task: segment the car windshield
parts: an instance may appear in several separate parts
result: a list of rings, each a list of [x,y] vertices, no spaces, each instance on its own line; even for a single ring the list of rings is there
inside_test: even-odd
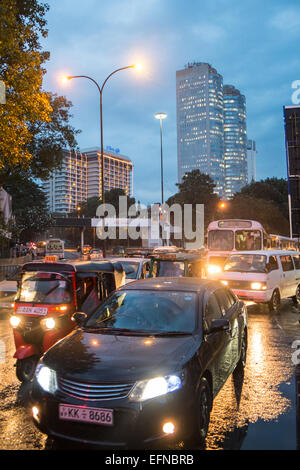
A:
[[[224,267],[224,271],[239,272],[262,272],[262,273],[267,271],[266,266],[267,257],[265,255],[251,254],[240,254],[238,255],[231,255],[228,259]]]
[[[210,250],[225,251],[230,251],[233,249],[234,245],[234,232],[231,230],[210,230],[208,234],[208,249]]]
[[[157,268],[156,275],[156,277],[183,277],[184,275],[184,264],[183,262],[173,261],[159,261]]]
[[[121,263],[125,271],[125,275],[126,279],[137,279],[137,275],[139,267],[139,263],[135,262],[126,262],[122,261]]]
[[[21,285],[18,294],[18,301],[23,302],[46,304],[53,304],[70,303],[72,300],[72,283],[67,279],[65,277],[55,273],[25,273],[22,277]]]
[[[116,292],[95,311],[85,324],[85,328],[94,329],[107,329],[113,332],[122,329],[132,332],[139,332],[148,334],[163,333],[185,333],[190,334],[195,330],[196,320],[196,294],[188,292],[167,292],[130,290]]]

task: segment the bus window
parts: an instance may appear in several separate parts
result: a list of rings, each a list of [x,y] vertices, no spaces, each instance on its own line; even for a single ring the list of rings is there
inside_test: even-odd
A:
[[[258,230],[237,230],[235,234],[235,246],[236,250],[242,251],[245,250],[245,251],[252,250],[260,250],[261,248],[261,232]]]
[[[210,250],[229,251],[233,250],[234,246],[234,235],[232,230],[211,230],[208,234],[208,249]]]

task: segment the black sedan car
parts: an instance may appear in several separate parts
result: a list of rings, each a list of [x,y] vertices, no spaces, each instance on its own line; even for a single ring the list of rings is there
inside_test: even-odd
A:
[[[217,282],[190,278],[152,278],[128,284],[116,291],[87,318],[81,312],[74,315],[80,327],[51,348],[43,357],[37,368],[32,389],[32,410],[34,422],[41,431],[56,439],[63,439],[103,446],[138,448],[156,440],[192,437],[202,443],[207,432],[213,399],[231,373],[241,374],[245,365],[247,344],[247,317],[245,305],[228,289]]]

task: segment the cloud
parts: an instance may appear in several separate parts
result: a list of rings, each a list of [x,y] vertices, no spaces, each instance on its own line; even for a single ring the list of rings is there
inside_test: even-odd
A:
[[[284,35],[290,35],[299,34],[300,26],[300,8],[288,8],[280,11],[271,17],[269,24],[276,29],[284,33]]]

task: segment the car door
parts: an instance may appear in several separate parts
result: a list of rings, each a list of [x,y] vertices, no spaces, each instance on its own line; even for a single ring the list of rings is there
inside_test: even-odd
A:
[[[286,254],[280,256],[280,260],[282,268],[281,285],[281,289],[282,297],[288,297],[294,295],[295,295],[295,291],[296,287],[295,288],[296,278],[295,271],[291,255]]]
[[[203,313],[202,317],[203,327],[202,361],[202,367],[206,368],[208,365],[213,377],[214,391],[214,395],[218,392],[226,380],[228,375],[227,357],[228,353],[228,336],[227,332],[223,330],[210,332],[210,328],[214,320],[223,318],[223,314],[216,296],[215,293],[210,291],[206,293],[204,300]]]
[[[216,291],[217,300],[218,299],[223,316],[229,321],[229,330],[226,331],[227,346],[226,351],[226,363],[225,365],[228,376],[232,372],[238,360],[239,352],[239,332],[240,328],[238,314],[239,316],[238,303],[235,298],[227,288],[221,288]]]

